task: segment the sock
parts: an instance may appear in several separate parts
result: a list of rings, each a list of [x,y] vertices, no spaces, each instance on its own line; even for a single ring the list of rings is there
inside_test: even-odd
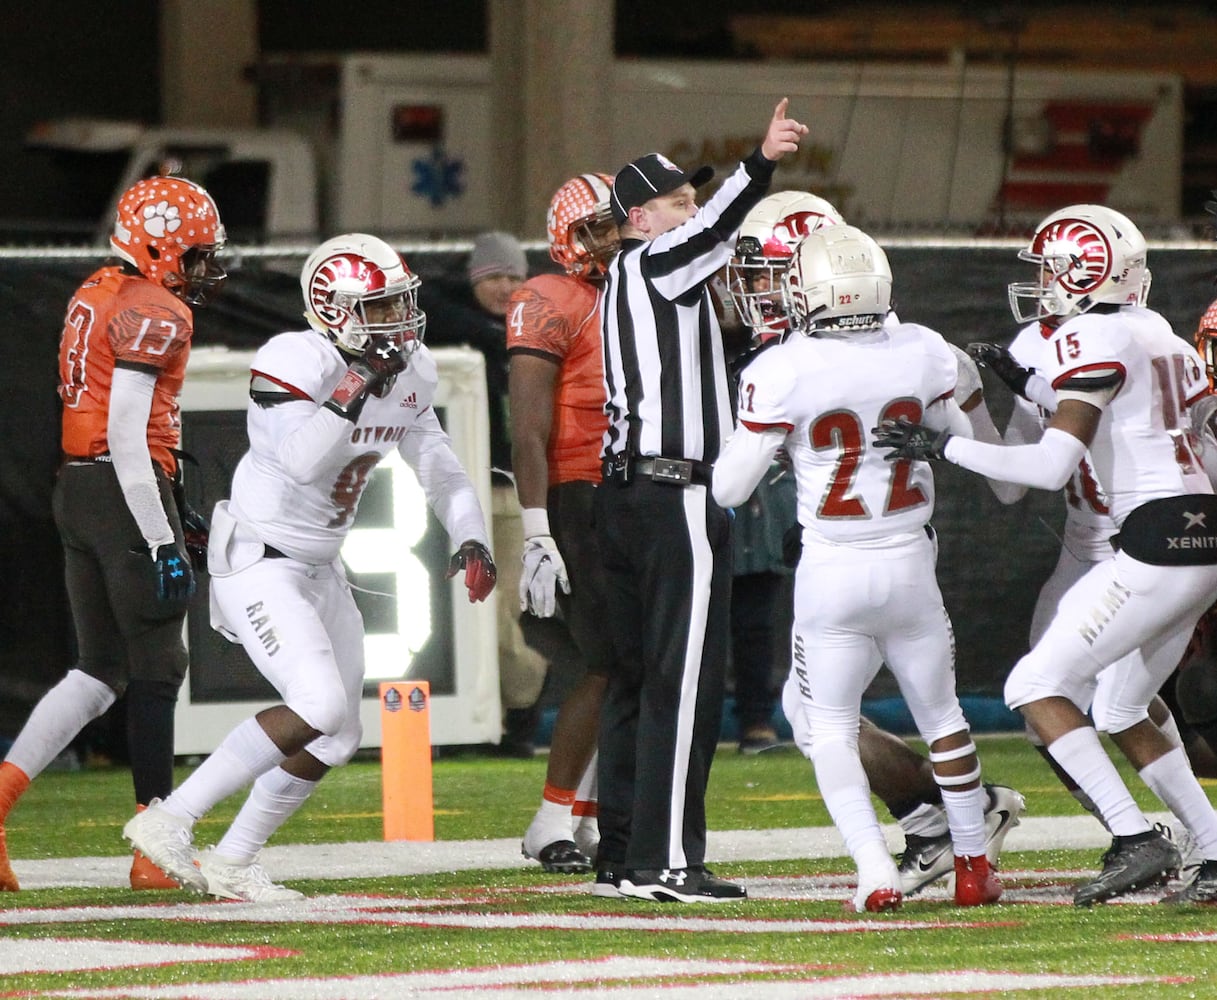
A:
[[[168,812],[193,823],[217,803],[250,784],[263,774],[282,763],[286,758],[255,719],[251,717],[243,721],[228,734],[217,748],[162,805]]]
[[[1048,746],[1047,750],[1095,805],[1112,834],[1116,836],[1129,836],[1153,830],[1152,826],[1137,805],[1123,783],[1115,766],[1104,751],[1096,731],[1088,726],[1082,726],[1063,735]]]
[[[21,768],[6,760],[0,766],[0,826],[1,828],[13,806],[30,785],[30,778]]]
[[[1195,839],[1202,858],[1217,858],[1217,816],[1204,791],[1192,772],[1184,750],[1176,747],[1138,772],[1143,781],[1183,824]]]
[[[944,807],[948,820],[956,856],[975,857],[985,853],[986,833],[984,811],[989,796],[982,785],[973,789],[965,791],[958,791],[946,788],[942,789]]]
[[[109,686],[75,667],[40,699],[7,754],[6,760],[20,768],[30,780],[34,779],[62,752],[90,721],[101,716],[115,700],[115,693]]]
[[[844,841],[846,849],[862,872],[864,864],[875,864],[875,847],[880,844],[889,864],[893,865],[871,801],[869,786],[856,748],[839,739],[816,741],[813,747],[813,762],[816,778],[824,803]]]
[[[572,828],[572,809],[575,798],[575,790],[558,789],[547,782],[545,785],[541,804],[532,822],[534,827],[545,830],[566,832],[557,839],[569,840]]]
[[[593,752],[592,756],[581,777],[575,792],[575,797],[572,809],[573,815],[577,817],[589,816],[594,818],[598,813],[598,777],[597,772],[598,752]]]
[[[929,838],[941,837],[949,832],[947,815],[943,807],[926,803],[921,803],[898,819],[899,825],[906,836],[915,836]]]
[[[1094,803],[1085,792],[1080,789],[1075,787],[1069,790],[1075,799],[1085,810],[1091,814],[1107,829],[1107,824],[1103,817]]]
[[[126,691],[127,711],[127,739],[134,792],[137,804],[147,805],[154,798],[167,798],[173,790],[174,720],[178,688],[174,683],[161,681],[131,680]]]
[[[251,864],[270,836],[290,818],[308,798],[319,783],[294,776],[279,767],[274,767],[256,780],[245,803],[217,846],[214,851],[228,862],[244,865]]]

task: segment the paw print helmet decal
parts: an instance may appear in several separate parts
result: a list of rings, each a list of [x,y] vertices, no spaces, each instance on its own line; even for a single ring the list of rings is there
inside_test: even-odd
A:
[[[139,181],[126,191],[119,200],[110,244],[114,253],[137,269],[142,275],[193,305],[202,304],[227,276],[214,257],[225,245],[226,235],[213,199],[202,187],[181,178],[156,176]]]

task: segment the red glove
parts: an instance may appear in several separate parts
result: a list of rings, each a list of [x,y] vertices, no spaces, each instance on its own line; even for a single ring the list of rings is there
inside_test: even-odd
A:
[[[452,579],[462,567],[465,572],[464,584],[467,588],[470,602],[475,603],[484,600],[494,588],[497,577],[497,571],[490,551],[480,542],[473,540],[466,540],[452,556],[448,568],[447,577]]]

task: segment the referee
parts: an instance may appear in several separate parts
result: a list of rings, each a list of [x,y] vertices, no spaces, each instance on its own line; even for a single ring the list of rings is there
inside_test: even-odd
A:
[[[699,211],[694,190],[712,178],[709,166],[687,175],[657,152],[636,159],[616,174],[611,202],[623,244],[608,268],[602,316],[608,425],[605,436],[603,486],[596,491],[596,528],[605,566],[610,630],[622,670],[610,679],[601,714],[601,860],[621,871],[617,886],[622,895],[662,901],[713,902],[745,898],[745,889],[705,871],[705,789],[720,730],[729,617],[731,558],[728,514],[709,495],[710,469],[733,422],[722,340],[708,283],[729,261],[737,232],[748,211],[766,194],[777,160],[796,149],[808,127],[786,116],[787,99],[778,102],[761,146],[746,158]],[[617,843],[608,830],[629,830],[628,843]],[[631,809],[628,816],[604,816],[609,809]]]

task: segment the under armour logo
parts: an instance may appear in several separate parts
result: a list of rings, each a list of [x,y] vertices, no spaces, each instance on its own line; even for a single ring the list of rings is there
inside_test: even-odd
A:
[[[669,883],[678,886],[683,886],[686,880],[687,874],[685,870],[681,869],[674,871],[665,868],[659,876],[659,880],[664,883]]]
[[[1187,521],[1184,530],[1189,530],[1196,528],[1205,529],[1206,525],[1206,516],[1205,512],[1193,513],[1184,510],[1183,515]]]

